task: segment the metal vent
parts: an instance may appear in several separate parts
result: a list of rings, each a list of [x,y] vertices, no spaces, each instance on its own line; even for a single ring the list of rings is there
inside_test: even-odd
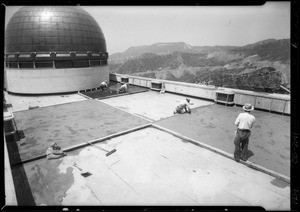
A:
[[[234,93],[230,91],[216,91],[216,95],[215,100],[216,102],[223,103],[227,105],[228,104],[234,104]]]
[[[162,84],[163,83],[159,82],[152,81],[151,84],[151,89],[156,90],[161,90],[162,88]]]
[[[129,83],[129,78],[127,77],[121,77],[121,82],[125,83]]]

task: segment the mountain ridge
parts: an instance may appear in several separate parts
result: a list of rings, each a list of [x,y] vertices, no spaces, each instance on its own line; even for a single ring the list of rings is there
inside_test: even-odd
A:
[[[222,51],[234,49],[249,48],[254,47],[258,45],[266,44],[278,41],[278,40],[271,38],[272,39],[267,39],[250,44],[249,44],[242,46],[232,46],[224,45],[226,46],[221,45],[207,46],[193,46],[188,44],[184,42],[163,42],[155,43],[151,45],[146,45],[130,47],[123,52],[114,53],[109,56],[110,60],[114,60],[122,58],[127,58],[127,59],[139,56],[145,53],[157,53],[161,54],[166,53],[171,53],[175,51],[196,52],[206,51],[224,50]],[[281,40],[287,40],[289,41],[291,39],[278,39]]]
[[[246,87],[251,90],[259,90],[263,92],[281,92],[280,85],[290,88],[290,39],[268,39],[243,46],[195,46],[191,46],[183,42],[157,43],[148,46],[134,47],[129,48],[122,54],[114,54],[110,61],[109,65],[111,73],[129,74],[160,79],[174,80],[193,83],[197,81],[213,81],[218,86],[227,86],[236,88],[241,87]]]

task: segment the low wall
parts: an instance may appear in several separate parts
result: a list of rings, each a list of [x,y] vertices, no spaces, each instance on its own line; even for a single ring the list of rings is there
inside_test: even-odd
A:
[[[251,93],[244,92],[240,91],[235,91],[234,98],[235,104],[237,105],[241,105],[245,104],[245,102],[251,103],[256,109],[260,109],[265,110],[271,112],[276,112],[284,114],[290,114],[290,95],[270,94],[263,94],[255,92]]]
[[[243,105],[246,103],[251,103],[257,109],[265,110],[269,112],[275,112],[283,114],[290,114],[290,108],[291,104],[290,99],[290,95],[274,94],[261,93],[236,89],[227,88],[202,85],[180,82],[165,80],[155,79],[128,75],[116,74],[110,74],[110,80],[112,81],[121,82],[123,77],[129,78],[129,84],[145,87],[151,88],[151,82],[159,82],[164,83],[165,87],[165,91],[180,94],[187,95],[214,101],[216,100],[216,91],[230,91],[234,93],[234,104],[239,105]]]
[[[151,82],[159,82],[164,83],[165,87],[165,91],[174,93],[202,98],[210,100],[214,100],[215,98],[215,93],[218,88],[213,86],[205,86],[196,84],[180,82],[165,80],[160,80],[149,78],[140,77],[128,75],[114,74],[110,74],[110,80],[120,82],[122,77],[128,77],[129,79],[129,84],[131,84],[139,86],[151,88]]]
[[[3,136],[4,146],[4,163],[5,173],[4,177],[5,181],[5,205],[12,206],[17,206],[18,204],[13,179],[11,167],[9,159],[9,154],[7,149],[7,145],[5,136]],[[4,135],[5,135],[4,131],[3,134]]]
[[[77,68],[55,69],[51,68],[31,69],[18,69],[10,68],[6,69],[6,76],[7,90],[12,93],[29,94],[44,94],[57,93],[72,92],[76,91],[89,89],[93,88],[98,87],[101,82],[105,80],[109,80],[109,70],[108,66],[96,66],[98,67]]]

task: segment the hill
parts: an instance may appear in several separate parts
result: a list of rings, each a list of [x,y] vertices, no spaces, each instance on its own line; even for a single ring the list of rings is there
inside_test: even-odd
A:
[[[147,53],[164,54],[169,54],[177,51],[190,52],[198,52],[193,50],[194,47],[191,46],[183,42],[175,42],[171,43],[157,43],[152,45],[146,46],[142,46],[132,47],[128,48],[125,52],[121,53],[117,53],[110,55],[110,61],[115,62],[124,62],[129,59],[135,58],[140,56],[143,54]]]
[[[160,43],[149,46],[132,47],[128,49],[123,53],[114,54],[110,56],[109,66],[111,73],[115,73],[128,74],[153,78],[180,81],[194,83],[198,81],[202,82],[212,81],[217,86],[225,86],[235,88],[274,93],[284,93],[285,91],[280,88],[280,84],[290,89],[290,48],[289,39],[283,39],[279,40],[270,39],[239,47],[231,46],[205,46],[201,47],[197,46],[191,46],[183,42],[175,43]]]

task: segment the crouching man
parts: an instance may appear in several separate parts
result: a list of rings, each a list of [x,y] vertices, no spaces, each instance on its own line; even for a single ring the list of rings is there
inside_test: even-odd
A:
[[[60,146],[58,146],[56,142],[52,144],[46,151],[47,159],[58,159],[67,155],[68,154],[62,151]]]
[[[128,87],[127,83],[125,83],[119,88],[117,93],[124,93],[128,92]]]
[[[100,91],[109,91],[110,90],[106,79],[104,82],[101,82],[99,87]]]
[[[179,103],[176,107],[173,113],[174,114],[178,113],[180,114],[187,113],[191,114],[191,110],[189,106],[190,102],[190,99],[189,98],[185,98],[187,99],[180,102]]]

